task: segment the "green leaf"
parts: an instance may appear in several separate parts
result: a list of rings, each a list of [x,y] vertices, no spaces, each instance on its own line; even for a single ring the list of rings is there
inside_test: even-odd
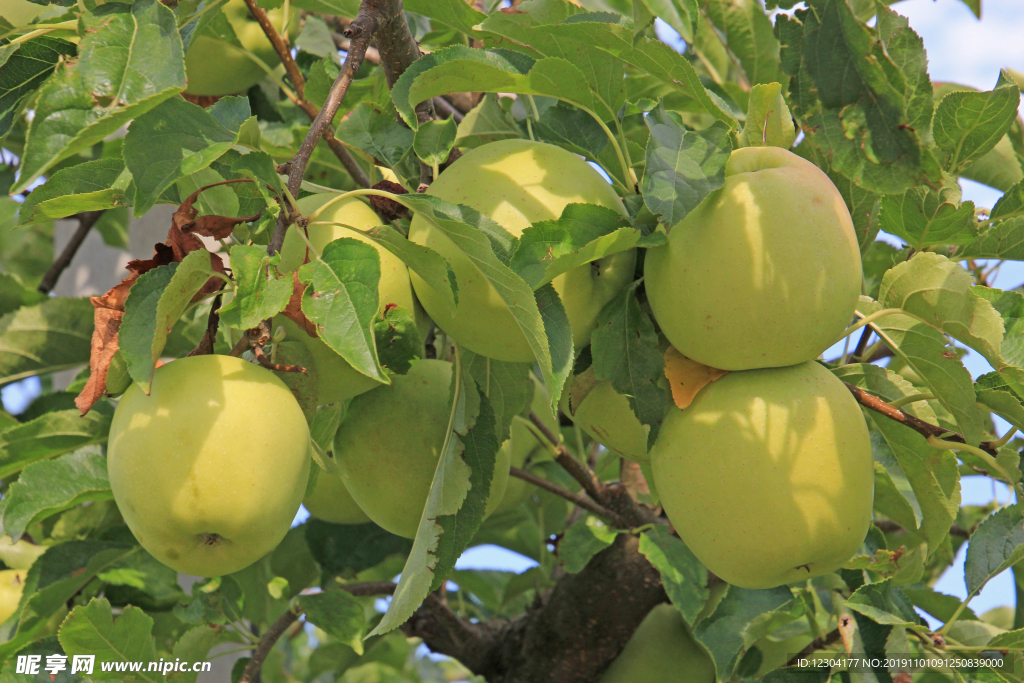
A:
[[[879,219],[879,228],[902,238],[904,242],[918,251],[933,245],[967,245],[974,241],[978,233],[973,202],[960,202],[961,190],[954,184],[948,184],[937,190],[924,186],[910,189],[901,195],[887,195],[882,198]]]
[[[958,91],[947,94],[936,107],[933,123],[933,133],[936,145],[948,154],[944,166],[950,173],[958,174],[972,162],[993,149],[1006,133],[1016,118],[1020,97],[1019,87],[1006,74],[1002,74],[994,90],[987,92]]]
[[[973,278],[955,262],[935,253],[923,252],[914,255],[909,261],[897,265],[886,274],[880,287],[878,300],[883,308],[900,308],[918,319],[928,323],[978,352],[995,367],[1001,367],[999,360],[1003,342],[1004,326],[1002,319],[991,303],[976,294],[973,288]]]
[[[1019,504],[1000,509],[981,522],[971,536],[967,551],[964,570],[966,587],[969,595],[976,595],[986,584],[991,579],[1024,558],[1024,508]]]
[[[904,587],[900,589],[906,597],[917,607],[943,622],[947,622],[961,609],[962,601],[956,597],[937,592],[928,587]],[[974,620],[978,618],[968,606],[960,612],[961,618]]]
[[[583,264],[634,248],[641,237],[640,231],[631,227],[628,219],[612,209],[588,204],[567,204],[558,219],[538,222],[524,230],[509,264],[534,290],[550,282],[557,276]]]
[[[494,411],[499,444],[504,442],[509,436],[510,427],[514,418],[525,410],[533,392],[530,376],[533,364],[500,361],[484,357],[463,349],[463,368],[484,391]]]
[[[688,98],[692,98],[712,116],[732,128],[736,127],[736,120],[721,100],[705,89],[696,71],[689,61],[671,47],[660,41],[646,38],[634,39],[632,22],[622,17],[608,13],[580,14],[563,23],[538,27],[536,31],[545,33],[556,39],[566,39],[585,44],[606,52],[644,71]]]
[[[921,625],[920,617],[918,617],[909,599],[893,584],[891,578],[876,583],[866,584],[857,589],[852,596],[843,603],[847,607],[868,617],[877,623],[897,626],[912,627]]]
[[[359,655],[363,655],[363,638],[365,634],[367,622],[362,604],[354,597],[341,588],[307,595],[301,595],[296,598],[297,605],[306,613],[307,622],[315,625],[332,637],[350,647]]]
[[[488,399],[476,387],[465,382],[460,369],[453,373],[452,392],[453,429],[447,436],[446,447],[441,453],[415,539],[388,610],[370,635],[387,633],[407,621],[430,592],[441,586],[454,568],[456,560],[468,546],[484,518],[486,504],[493,478],[497,452],[500,446],[495,429],[495,415]],[[474,417],[468,413],[462,392],[479,394],[479,412]]]
[[[970,259],[990,258],[1012,260],[1024,260],[1024,216],[1016,216],[998,222],[980,235],[972,242],[956,253],[956,258]]]
[[[738,661],[745,648],[745,630],[762,615],[773,611],[790,602],[792,594],[788,587],[781,587],[765,590],[742,589],[735,586],[729,586],[728,591],[719,603],[713,613],[695,626],[694,635],[710,652],[715,663],[720,681],[730,679]]]
[[[53,298],[33,306],[24,306],[0,318],[0,385],[9,383],[31,376],[72,368],[89,362],[91,337],[93,330],[93,308],[87,299]]]
[[[619,532],[602,525],[591,525],[581,521],[571,526],[566,530],[557,547],[558,558],[567,572],[575,574],[583,570],[594,556],[608,547],[614,542]]]
[[[458,130],[458,125],[453,118],[442,120],[433,120],[421,123],[415,134],[413,147],[416,154],[425,164],[434,168],[446,162],[455,143]]]
[[[110,679],[128,681],[139,680],[156,682],[162,680],[162,675],[151,673],[128,673],[104,674],[101,663],[108,662],[148,662],[156,660],[156,647],[152,635],[153,619],[140,609],[132,606],[125,607],[115,621],[109,602],[103,598],[94,598],[86,605],[78,606],[70,613],[61,626],[59,638],[66,654],[70,656],[87,654],[96,656],[96,664],[91,677],[98,679]]]
[[[2,521],[4,531],[15,541],[19,539],[29,525],[87,501],[113,499],[106,469],[106,459],[101,450],[95,447],[82,449],[59,458],[35,463],[25,467],[17,481],[12,483],[6,495]]]
[[[177,581],[178,575],[176,571],[166,566],[143,549],[136,551],[110,565],[97,573],[97,578],[108,585],[105,590],[109,597],[118,593],[117,587],[125,587],[144,593],[165,606],[171,606],[167,603],[175,602],[184,595]],[[137,600],[138,592],[132,596]]]
[[[357,525],[344,525],[328,523],[314,518],[305,524],[305,535],[310,552],[325,573],[351,576],[362,571],[376,566],[389,557],[396,555],[406,555],[413,544],[410,540],[391,534],[373,523]]]
[[[545,385],[550,388],[555,406],[572,364],[573,346],[567,317],[552,287],[547,286],[534,293],[526,282],[507,266],[515,249],[515,240],[497,223],[469,207],[452,204],[426,194],[402,195],[402,201],[445,233],[482,273],[508,307],[527,339],[540,366]]]
[[[106,245],[113,248],[127,250],[129,246],[129,226],[131,218],[131,210],[127,207],[105,209],[103,214],[95,224],[94,228],[101,236]]]
[[[413,360],[423,356],[421,336],[413,314],[405,308],[396,306],[392,308],[387,308],[382,316],[374,321],[374,336],[378,356],[382,366],[397,374],[403,375],[407,373]]]
[[[120,158],[104,158],[79,164],[58,171],[41,186],[33,191],[26,199],[20,211],[20,225],[29,225],[67,216],[84,211],[100,210],[131,205],[131,198],[126,193],[132,175],[126,172],[124,161]]]
[[[881,416],[876,419],[873,414],[865,414],[869,421],[884,438],[911,487],[921,513],[920,532],[928,544],[930,555],[940,548],[957,516],[961,500],[959,476],[956,458],[951,452],[932,448],[918,432]],[[842,367],[834,371],[837,377],[872,393],[889,402],[917,392],[904,382],[894,382],[893,373],[869,364],[859,364]],[[917,403],[903,408],[913,412],[921,404]],[[926,418],[927,413],[918,413],[918,417]]]
[[[458,286],[455,274],[447,260],[432,249],[412,242],[389,225],[379,225],[361,233],[399,258],[440,296],[451,312],[455,312],[458,301]]]
[[[326,246],[319,259],[301,267],[299,271],[300,280],[309,285],[302,299],[302,310],[317,327],[318,336],[357,371],[381,382],[390,383],[380,365],[373,335],[372,323],[378,309],[378,284],[380,277],[380,260],[377,251],[373,246],[352,238],[339,238]]]
[[[99,402],[83,417],[77,409],[51,412],[0,433],[0,477],[6,477],[35,462],[55,457],[86,446],[106,442],[114,410],[108,404]]]
[[[793,17],[780,16],[774,30],[782,45],[782,68],[794,77],[790,87],[791,102],[810,143],[830,159],[835,170],[868,191],[883,194],[901,193],[916,185],[940,180],[940,166],[924,142],[929,139],[932,108],[932,88],[927,72],[927,60],[922,41],[907,25],[906,19],[884,7],[879,10],[877,27],[869,27],[857,18],[845,0],[811,0],[807,10],[798,10]]]
[[[340,470],[337,461],[333,456],[333,443],[335,435],[345,415],[345,403],[336,403],[322,406],[316,406],[315,412],[307,413],[312,444],[312,458],[322,471],[336,476]],[[316,483],[315,479],[317,475],[311,474],[310,481],[307,486],[307,493],[311,492]]]
[[[610,380],[615,391],[626,396],[631,408],[641,424],[650,426],[648,446],[654,445],[670,401],[668,390],[659,384],[664,372],[664,357],[658,346],[658,337],[651,319],[641,307],[636,297],[638,280],[609,302],[601,311],[592,339],[592,355],[595,374],[598,380]]]
[[[26,102],[36,90],[53,72],[61,60],[76,55],[76,47],[73,43],[46,35],[42,35],[20,44],[0,47],[0,66],[0,140],[8,135],[13,128]]]
[[[693,624],[708,598],[710,593],[707,587],[707,573],[705,567],[693,554],[681,539],[672,535],[668,527],[657,525],[641,534],[639,550],[660,573],[662,583],[671,601],[680,611],[688,624]]]
[[[5,273],[0,273],[0,317],[24,307],[35,305],[47,300],[47,296],[39,291],[26,288],[17,278]]]
[[[190,629],[183,634],[174,645],[173,654],[176,658],[186,661],[197,662],[208,660],[210,651],[215,645],[224,642],[230,642],[231,635],[229,631],[222,629],[212,628],[208,625],[204,624]],[[167,680],[176,683],[195,683],[200,673],[189,671],[170,672]]]
[[[336,130],[337,137],[347,144],[365,153],[375,160],[390,168],[395,168],[413,146],[414,132],[397,121],[389,108],[370,102],[363,102],[358,104],[338,126]]]
[[[796,137],[796,132],[790,112],[781,93],[781,85],[776,82],[754,85],[750,93],[746,121],[739,137],[739,146],[775,146],[787,149],[792,145]]]
[[[499,140],[521,138],[522,134],[512,115],[499,104],[499,95],[492,93],[487,93],[476,107],[469,111],[459,125],[456,146],[462,148],[471,148]]]
[[[155,268],[143,274],[132,287],[125,303],[125,314],[119,331],[120,349],[132,378],[148,394],[156,364],[172,329],[192,300],[213,274],[211,254],[203,248],[190,253],[179,263],[173,263]]]
[[[157,0],[141,0],[133,4],[108,3],[82,15],[80,22],[81,39],[76,62],[66,63],[40,88],[34,117],[28,132],[19,180],[11,192],[20,192],[31,185],[55,164],[84,150],[115,132],[131,119],[137,117],[186,88],[182,45],[173,12]]]
[[[1018,629],[1004,633],[1001,633],[993,637],[987,644],[993,649],[1021,649],[1024,645],[1024,629]]]
[[[688,131],[677,113],[667,111],[662,104],[644,119],[650,131],[646,154],[646,168],[640,185],[646,206],[668,226],[674,226],[701,203],[706,196],[724,185],[726,164],[732,151],[728,126],[718,122],[703,131]]]
[[[274,267],[279,259],[278,255],[272,258],[268,256],[264,248],[252,245],[235,245],[230,249],[231,271],[237,285],[234,295],[230,302],[221,308],[219,312],[221,323],[230,327],[245,330],[257,327],[262,320],[271,318],[286,307],[293,290],[293,283],[290,277],[276,277]]]
[[[177,97],[172,97],[135,119],[129,127],[123,146],[124,161],[135,182],[134,213],[136,217],[142,216],[157,203],[162,193],[180,178],[190,175],[207,167],[237,143],[239,122],[231,129],[215,117],[217,110],[225,113],[238,99],[244,103],[245,117],[248,117],[248,103],[242,98],[222,98],[208,110]],[[229,123],[237,122],[228,118]]]
[[[707,14],[712,23],[724,33],[729,50],[737,57],[751,84],[781,83],[785,77],[781,71],[779,43],[773,33],[771,21],[757,0],[712,0],[706,4]],[[751,94],[752,99],[757,91],[752,89]]]
[[[468,35],[472,35],[474,26],[482,22],[487,16],[462,0],[407,0],[404,4],[405,10],[427,17],[436,22]]]
[[[696,0],[638,0],[643,3],[651,14],[660,18],[676,30],[687,43],[693,42],[693,37],[699,16]]]

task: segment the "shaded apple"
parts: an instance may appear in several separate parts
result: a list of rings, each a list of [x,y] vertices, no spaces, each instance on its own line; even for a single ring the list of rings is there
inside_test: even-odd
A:
[[[312,492],[304,498],[303,503],[313,517],[329,522],[339,524],[362,524],[372,521],[355,502],[340,476],[326,472],[320,471],[318,475]]]
[[[710,571],[733,585],[754,589],[769,588],[834,572],[859,549],[867,533],[872,514],[874,467],[870,438],[860,407],[842,382],[816,361],[785,368],[731,372],[701,390],[687,410],[671,408],[651,453],[654,482],[670,520],[685,543]]]
[[[651,610],[601,679],[601,683],[667,683],[671,681],[690,683],[712,683],[716,680],[714,663],[705,649],[695,641],[679,610],[670,604],[661,604]]]
[[[359,507],[376,523],[391,533],[410,538],[415,536],[425,506],[447,432],[450,412],[449,401],[452,370],[451,363],[438,360],[420,360],[413,363],[407,375],[394,376],[392,385],[379,387],[353,399],[335,437],[334,450],[346,488]],[[507,449],[499,448],[486,511],[489,515],[501,500],[508,480],[509,454]]]
[[[108,440],[108,472],[114,499],[130,530],[147,551],[160,561],[179,572],[204,577],[226,575],[250,565],[275,547],[287,533],[305,492],[310,466],[310,437],[304,414],[288,388],[274,373],[242,359],[220,355],[201,355],[175,360],[156,369],[149,397],[134,383],[118,402]]]
[[[0,624],[8,620],[17,610],[23,591],[27,570],[18,569],[0,570]]]
[[[792,153],[777,147],[749,147],[735,150],[728,161],[724,187],[712,193],[671,230],[667,244],[648,250],[644,264],[647,295],[655,318],[669,342],[686,357],[713,368],[732,370],[788,366],[814,359],[833,343],[851,322],[860,292],[862,273],[858,241],[848,209],[835,185],[818,167]]]
[[[467,152],[442,173],[426,193],[457,204],[468,206],[492,218],[516,238],[533,223],[559,218],[566,204],[587,203],[606,207],[626,216],[626,210],[610,184],[581,158],[555,145],[516,139],[493,142]],[[533,362],[535,358],[525,336],[499,295],[469,258],[438,228],[418,214],[412,220],[409,235],[411,241],[430,247],[448,259],[456,275],[459,289],[459,304],[454,317],[437,294],[413,272],[411,280],[424,308],[440,328],[462,345],[478,354],[504,361]],[[628,250],[576,268],[557,277],[552,284],[560,296],[572,328],[574,345],[578,349],[588,344],[601,308],[634,277],[635,250]]]

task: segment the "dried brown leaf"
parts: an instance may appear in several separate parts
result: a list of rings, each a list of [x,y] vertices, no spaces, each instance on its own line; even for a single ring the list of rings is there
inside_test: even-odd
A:
[[[691,404],[697,393],[707,385],[725,375],[729,372],[703,365],[684,356],[673,347],[669,347],[664,356],[664,373],[670,384],[674,403],[681,409],[685,409]]]

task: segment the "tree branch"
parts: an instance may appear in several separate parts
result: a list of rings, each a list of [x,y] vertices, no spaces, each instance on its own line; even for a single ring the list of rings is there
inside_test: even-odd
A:
[[[288,187],[290,193],[294,196],[298,196],[301,181],[314,149],[329,128],[338,109],[356,73],[360,67],[371,37],[379,24],[375,16],[366,9],[371,0],[364,0],[357,17],[346,30],[346,35],[351,39],[351,48],[323,106],[317,114],[303,142],[290,164]],[[272,256],[280,250],[287,229],[292,219],[289,211],[282,211],[269,244],[268,251]],[[251,4],[255,0],[246,0]]]
[[[331,31],[333,41],[338,49],[347,52],[350,50],[351,41],[342,34],[337,32]],[[372,46],[367,48],[364,60],[372,64],[380,65],[380,53]]]
[[[563,498],[605,519],[619,528],[626,526],[620,515],[598,504],[586,496],[569,491],[549,481],[522,469],[512,466],[510,470],[510,475],[528,482],[555,495]]]
[[[461,123],[464,118],[464,114],[455,108],[456,107],[443,97],[439,96],[433,98],[435,109],[439,110],[448,117],[454,118],[457,123]]]
[[[75,216],[79,222],[79,226],[68,243],[46,272],[37,288],[42,293],[49,294],[55,286],[61,274],[68,267],[90,231],[104,214],[104,210],[81,212]]]
[[[246,0],[247,5],[275,49],[298,96],[295,102],[312,120],[317,117],[319,110],[304,98],[305,80],[292,56],[287,40],[278,33],[264,10],[255,5],[255,0]],[[362,187],[370,187],[369,179],[365,173],[343,144],[334,137],[333,131],[328,128],[323,133],[323,138],[346,170],[352,177],[356,184]]]
[[[926,438],[931,437],[941,437],[943,440],[966,444],[966,441],[962,435],[939,426],[931,424],[890,405],[881,399],[851,384],[845,383],[848,388],[860,404],[916,431]],[[991,441],[980,442],[979,447],[984,451],[994,456],[997,452]]]
[[[238,683],[251,683],[257,679],[262,665],[278,640],[299,617],[299,613],[289,609],[277,619],[260,639],[251,659],[246,666]]]

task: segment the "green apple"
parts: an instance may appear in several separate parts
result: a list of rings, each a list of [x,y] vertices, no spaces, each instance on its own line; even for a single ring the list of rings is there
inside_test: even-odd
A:
[[[27,570],[18,569],[0,570],[0,623],[4,622],[16,612],[21,599]]]
[[[467,152],[440,175],[426,193],[454,203],[468,206],[493,219],[516,238],[533,223],[559,218],[565,206],[571,203],[597,204],[627,216],[621,200],[599,173],[574,154],[553,145],[516,139],[490,143]],[[425,309],[438,326],[461,345],[481,355],[505,361],[534,362],[534,355],[525,336],[502,299],[469,258],[441,230],[418,214],[412,220],[409,235],[411,241],[428,246],[448,259],[455,273],[459,291],[459,303],[454,317],[438,295],[413,272],[412,284]],[[633,278],[636,253],[632,249],[583,265],[559,276],[552,283],[561,298],[572,329],[576,349],[587,346],[601,308]]]
[[[709,570],[730,584],[759,590],[799,581],[835,571],[861,547],[871,521],[874,469],[870,438],[860,407],[840,379],[814,361],[792,367],[732,372],[703,388],[686,411],[671,407],[651,453],[654,483],[670,520],[685,543]]]
[[[527,416],[517,416],[510,427],[510,437],[501,447],[508,450],[510,465],[522,469],[529,458],[547,447],[541,443],[531,427],[527,425],[528,420]],[[550,405],[550,395],[546,388],[536,377],[531,374],[531,379],[534,385],[534,391],[530,408],[556,435],[559,431],[559,423],[552,413]],[[508,511],[517,507],[529,498],[533,490],[532,486],[523,479],[509,476],[504,496],[493,512],[497,513]]]
[[[668,604],[661,604],[651,610],[601,679],[601,683],[666,683],[672,681],[691,683],[713,683],[716,679],[714,663],[707,651],[695,641],[678,609]]]
[[[13,569],[29,569],[37,558],[46,552],[47,547],[33,544],[22,539],[13,543],[9,535],[2,535],[0,539],[0,559],[9,567]]]
[[[218,96],[246,93],[249,89],[267,76],[267,72],[236,45],[228,40],[219,40],[212,31],[202,33],[193,39],[185,55],[185,62],[187,82],[186,93],[193,95]],[[223,7],[223,12],[242,47],[256,56],[272,69],[281,63],[276,51],[257,21],[251,17],[244,0],[230,0]],[[300,21],[298,9],[292,8],[289,13],[288,36],[292,41],[298,34]],[[266,13],[276,30],[281,31],[283,19],[283,9],[273,9]]]
[[[407,375],[394,375],[391,386],[382,386],[354,398],[335,437],[334,450],[345,485],[359,507],[377,524],[392,533],[409,538],[415,537],[435,473],[449,424],[449,398],[452,369],[451,363],[437,360],[420,360],[413,363]],[[499,449],[485,514],[489,515],[502,499],[509,476],[509,455],[507,449]]]
[[[108,472],[113,495],[123,518],[141,545],[160,561],[179,572],[204,577],[224,575],[245,568],[276,547],[288,531],[305,492],[310,468],[310,437],[304,414],[286,385],[270,371],[238,358],[220,355],[201,355],[173,361],[156,369],[148,397],[137,383],[130,386],[118,403],[110,430],[108,445]]]
[[[560,403],[563,412],[570,416],[574,423],[592,438],[621,457],[636,462],[644,463],[649,461],[647,444],[650,427],[641,423],[630,406],[627,397],[615,391],[610,381],[596,381],[592,369],[577,376],[570,376],[563,391]],[[573,387],[577,382],[593,385],[581,398],[574,399]],[[577,394],[582,393],[581,387],[577,385]]]
[[[324,405],[343,401],[382,384],[358,372],[343,358],[318,338],[309,336],[285,315],[279,315],[274,318],[274,327],[283,326],[288,340],[302,340],[315,361],[319,377],[319,404]],[[393,254],[358,232],[336,225],[313,225],[307,228],[310,243],[319,251],[338,238],[349,237],[374,246],[380,258],[381,274],[378,286],[379,313],[389,304],[395,304],[413,313],[424,334],[427,322],[413,294],[406,265]],[[334,222],[350,225],[360,230],[369,230],[382,224],[379,217],[369,206],[356,198],[349,198],[334,205],[314,221]],[[278,266],[279,273],[289,273],[300,267],[306,260],[306,245],[295,226],[287,232],[281,251],[281,260]],[[306,216],[338,195],[331,193],[308,196],[298,201],[298,208]]]
[[[712,193],[671,230],[667,244],[648,250],[644,264],[646,291],[654,315],[668,341],[686,357],[715,369],[734,370],[788,366],[815,359],[850,325],[861,289],[861,264],[858,241],[848,209],[835,185],[816,165],[778,147],[749,147],[735,150],[727,163],[724,187]]]
[[[357,505],[340,477],[326,472],[319,472],[312,493],[306,496],[303,502],[307,509],[313,517],[329,522],[339,524],[362,524],[372,521]]]

